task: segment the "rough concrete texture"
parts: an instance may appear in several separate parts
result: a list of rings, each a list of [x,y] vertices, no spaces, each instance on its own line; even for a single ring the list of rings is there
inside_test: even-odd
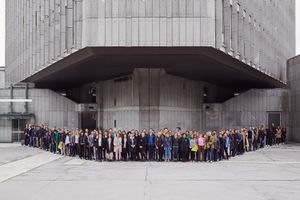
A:
[[[76,0],[56,1],[48,0],[42,1],[28,0],[6,1],[7,10],[6,33],[7,37],[6,44],[7,82],[18,82],[46,67],[50,66],[55,62],[82,48],[89,46],[202,46],[210,46],[222,50],[238,59],[272,74],[278,79],[285,80],[286,60],[295,54],[295,0],[286,0],[283,5],[281,0],[223,0],[133,0]]]
[[[201,127],[201,113],[202,103],[203,83],[199,81],[194,81],[166,74],[163,69],[144,69],[140,68],[135,70],[133,74],[128,76],[127,81],[115,81],[119,79],[114,79],[98,83],[97,97],[98,111],[98,127],[110,128],[114,126],[114,120],[116,120],[116,127],[121,129],[130,130],[133,128],[137,129],[148,128],[152,127],[156,130],[160,128],[169,127],[173,129],[180,126],[184,129],[194,129],[199,130]]]
[[[52,91],[47,89],[40,89],[30,88],[28,92],[28,99],[32,99],[32,102],[28,103],[28,108],[27,113],[33,113],[35,117],[26,117],[22,117],[22,114],[26,113],[25,107],[25,103],[13,103],[11,108],[10,103],[6,103],[2,102],[0,105],[0,116],[1,114],[0,123],[0,142],[12,142],[12,118],[7,114],[11,112],[20,114],[19,118],[23,119],[24,118],[27,120],[27,123],[44,124],[48,125],[50,127],[59,127],[74,128],[78,127],[78,105],[74,102],[58,93]],[[26,97],[25,93],[25,89],[19,87],[13,89],[13,98],[18,99],[23,99]],[[10,99],[10,89],[0,88],[0,99]]]
[[[298,57],[291,58],[288,62],[288,71],[289,87],[290,105],[291,107],[290,118],[292,129],[292,137],[294,141],[300,142],[300,56],[296,56]]]
[[[188,129],[205,130],[214,130],[232,128],[248,127],[268,124],[268,112],[281,112],[281,125],[290,129],[289,116],[289,101],[287,89],[253,89],[245,92],[222,103],[206,104],[203,103],[203,87],[205,83],[186,79],[168,74],[162,69],[144,69],[140,68],[135,70],[133,74],[127,76],[127,79],[122,81],[115,81],[119,79],[113,79],[98,83],[97,97],[98,111],[98,127],[110,128],[114,126],[114,120],[116,120],[116,127],[122,129],[126,130],[147,128],[151,127],[157,130],[166,127],[173,129],[180,127],[184,130]],[[207,91],[211,94],[211,87]]]
[[[24,200],[49,199],[58,198],[66,200],[83,199],[135,199],[139,200],[144,199],[205,199],[209,200],[220,199],[228,200],[237,199],[279,200],[283,199],[298,200],[300,193],[300,159],[299,155],[300,149],[299,144],[288,144],[265,149],[250,153],[225,161],[214,163],[190,163],[124,162],[98,162],[81,160],[74,158],[57,156],[58,159],[44,165],[40,165],[46,158],[35,160],[35,155],[15,162],[23,163],[18,167],[28,166],[26,161],[31,161],[32,168],[23,173],[15,173],[13,177],[0,183],[1,198],[15,200],[20,199]],[[5,165],[13,165],[9,163],[0,166],[0,177],[5,176]],[[28,148],[24,148],[22,152],[32,151]],[[41,153],[37,150],[39,154],[51,155],[46,152]],[[0,160],[4,155],[0,153]],[[11,151],[17,150],[14,146]]]

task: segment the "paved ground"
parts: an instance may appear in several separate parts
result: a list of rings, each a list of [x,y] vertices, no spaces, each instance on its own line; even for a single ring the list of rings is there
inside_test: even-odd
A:
[[[61,199],[66,200],[87,199],[119,199],[123,200],[162,199],[167,200],[186,199],[190,200],[197,199],[203,199],[208,200],[212,199],[229,200],[240,199],[271,200],[275,199],[300,200],[300,145],[293,144],[269,148],[250,153],[230,160],[216,163],[152,163],[128,162],[99,163],[92,161],[87,161],[55,155],[35,149],[11,145],[4,146],[0,143],[0,199],[7,200],[36,200],[40,199],[51,200]]]

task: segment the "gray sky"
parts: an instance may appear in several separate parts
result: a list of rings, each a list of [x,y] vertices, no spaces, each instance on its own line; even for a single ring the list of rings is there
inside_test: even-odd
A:
[[[5,64],[5,0],[0,0],[0,66],[4,66]],[[296,40],[296,53],[297,55],[300,54],[300,0],[296,0]]]

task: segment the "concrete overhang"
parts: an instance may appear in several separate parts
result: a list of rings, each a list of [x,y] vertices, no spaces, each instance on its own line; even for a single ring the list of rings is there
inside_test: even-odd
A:
[[[211,47],[86,47],[45,68],[24,80],[23,82],[32,82],[36,84],[36,87],[43,88],[48,88],[56,90],[63,90],[76,87],[86,83],[95,82],[125,75],[131,74],[135,68],[163,68],[170,74],[190,79],[203,81],[216,84],[224,87],[233,88],[240,90],[244,90],[252,88],[282,88],[287,85],[278,80],[265,74],[258,70],[244,63],[221,51]]]

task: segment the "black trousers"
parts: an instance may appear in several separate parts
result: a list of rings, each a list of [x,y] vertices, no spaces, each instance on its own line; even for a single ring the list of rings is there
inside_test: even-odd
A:
[[[84,155],[85,151],[85,145],[84,144],[80,144],[79,147],[80,147],[79,150],[79,156],[80,158],[84,158],[85,154]]]
[[[158,154],[159,158],[158,156],[159,161],[163,161],[163,156],[164,148],[162,147],[158,147]]]
[[[189,154],[188,150],[184,150],[180,152],[182,161],[188,161],[189,159],[188,160]]]
[[[127,161],[128,157],[128,149],[126,148],[122,148],[122,154],[121,152],[122,159],[123,161]]]
[[[95,158],[101,161],[103,158],[103,151],[102,147],[97,147],[97,158]]]
[[[147,160],[146,152],[146,148],[144,147],[140,148],[139,147],[140,158],[142,161]]]
[[[153,145],[149,145],[148,148],[149,156],[149,160],[155,160],[155,146]]]
[[[135,151],[131,151],[130,154],[130,158],[132,161],[136,160],[136,152]]]
[[[87,156],[89,160],[92,160],[93,154],[93,146],[88,146],[88,156]]]

